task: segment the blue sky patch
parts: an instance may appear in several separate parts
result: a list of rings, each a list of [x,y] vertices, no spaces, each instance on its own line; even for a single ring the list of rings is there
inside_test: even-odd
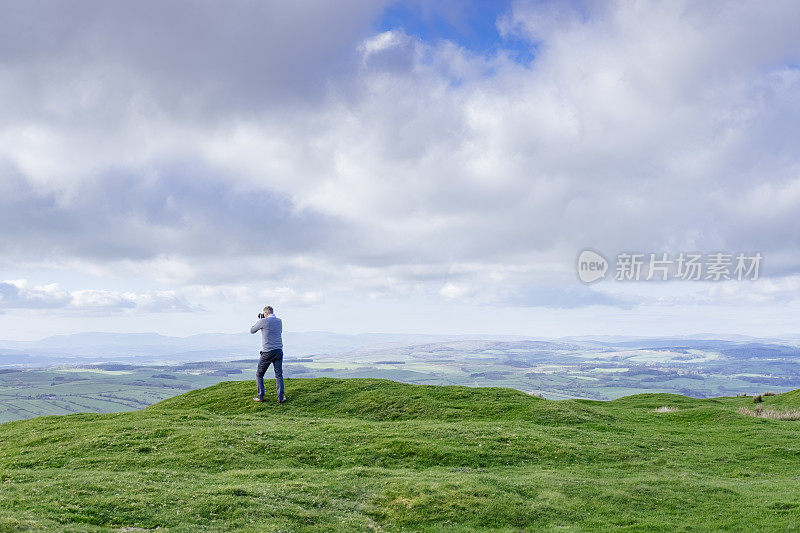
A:
[[[510,57],[519,63],[529,64],[534,58],[535,45],[517,38],[501,36],[496,25],[497,19],[509,11],[511,2],[507,0],[494,1],[445,2],[436,4],[417,2],[399,2],[392,5],[384,12],[377,25],[378,32],[401,29],[407,34],[417,36],[426,41],[433,43],[442,40],[447,40],[473,52],[491,56],[501,50],[510,51]]]

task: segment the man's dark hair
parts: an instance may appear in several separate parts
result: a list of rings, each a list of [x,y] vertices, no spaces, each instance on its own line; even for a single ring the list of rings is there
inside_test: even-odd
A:
[[[267,306],[263,309],[271,314],[275,313],[274,312],[273,308],[271,306]]]

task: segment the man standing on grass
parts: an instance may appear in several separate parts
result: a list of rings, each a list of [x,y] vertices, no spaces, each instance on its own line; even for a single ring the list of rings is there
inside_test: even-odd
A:
[[[259,314],[259,321],[249,330],[252,335],[261,329],[262,333],[262,348],[256,374],[257,388],[257,396],[252,400],[263,403],[265,390],[263,377],[272,363],[276,379],[277,397],[279,402],[283,404],[286,400],[284,393],[284,384],[282,370],[283,351],[282,336],[282,320],[275,316],[271,306],[266,306],[263,310],[263,314]]]

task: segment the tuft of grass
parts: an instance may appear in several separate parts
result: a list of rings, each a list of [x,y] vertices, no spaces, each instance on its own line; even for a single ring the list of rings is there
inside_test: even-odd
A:
[[[741,415],[754,416],[760,418],[770,418],[773,420],[800,420],[800,409],[788,409],[784,411],[778,411],[771,408],[765,409],[760,405],[754,409],[749,409],[746,407],[741,407],[735,411]]]
[[[771,408],[765,409],[761,406],[759,406],[752,410],[742,407],[737,410],[739,414],[761,418],[765,418],[777,420],[784,420],[795,421],[800,420],[800,409],[792,409],[781,411],[775,410]]]
[[[670,413],[675,412],[679,409],[678,408],[673,406],[663,406],[655,409],[654,411],[658,413]]]

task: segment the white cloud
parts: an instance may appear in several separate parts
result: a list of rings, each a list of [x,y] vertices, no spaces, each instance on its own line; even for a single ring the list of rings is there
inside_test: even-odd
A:
[[[5,308],[40,308],[61,307],[69,304],[71,300],[71,296],[68,292],[61,289],[56,283],[39,286],[29,286],[25,279],[7,280],[0,283],[0,307]]]
[[[366,61],[370,56],[404,44],[407,38],[403,32],[390,30],[378,34],[363,41],[359,47]]]
[[[442,287],[440,291],[441,295],[448,299],[462,299],[470,293],[469,289],[465,286],[449,282]]]
[[[174,291],[123,292],[93,289],[68,291],[63,289],[56,283],[44,285],[31,285],[25,279],[0,281],[0,309],[42,309],[64,312],[85,312],[89,311],[104,312],[138,311],[155,312],[180,311],[194,311],[199,309]]]
[[[761,279],[750,282],[741,282],[731,281],[712,284],[701,296],[698,300],[708,303],[721,303],[729,305],[761,305],[766,304],[770,305],[790,302],[800,298],[800,275]]]

